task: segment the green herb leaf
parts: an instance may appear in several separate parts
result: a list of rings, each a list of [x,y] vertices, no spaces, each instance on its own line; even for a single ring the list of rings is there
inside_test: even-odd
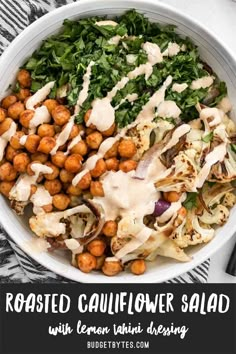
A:
[[[212,141],[213,139],[213,132],[210,132],[209,134],[202,138],[202,141],[206,143],[208,143]]]
[[[188,210],[190,210],[197,206],[197,197],[198,193],[193,192],[189,192],[188,194],[187,192],[187,197],[185,201],[183,202],[183,206]]]

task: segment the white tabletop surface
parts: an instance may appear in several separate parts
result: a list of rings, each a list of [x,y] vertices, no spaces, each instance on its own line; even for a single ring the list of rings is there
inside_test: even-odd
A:
[[[193,17],[207,27],[219,37],[236,55],[236,42],[235,38],[236,28],[236,1],[230,0],[160,0],[158,1],[163,2],[175,7]],[[236,278],[225,273],[225,269],[236,240],[234,235],[229,242],[219,251],[212,257],[209,275],[209,283],[236,283]]]

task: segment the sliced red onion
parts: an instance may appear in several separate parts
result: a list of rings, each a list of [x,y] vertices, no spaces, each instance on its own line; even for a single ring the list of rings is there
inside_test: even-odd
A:
[[[135,174],[134,178],[143,180],[146,177],[148,169],[153,160],[157,155],[156,155],[159,150],[160,152],[160,143],[156,143],[158,144],[154,144],[144,155],[138,164]]]
[[[79,241],[81,245],[85,245],[92,241],[94,239],[100,234],[105,223],[104,217],[102,215],[96,204],[91,201],[92,200],[87,200],[83,199],[83,203],[89,208],[94,215],[95,217],[95,222],[91,231],[85,235],[84,235],[82,239],[81,237]]]
[[[155,202],[155,206],[154,210],[153,215],[157,217],[162,215],[171,205],[171,203],[162,199],[159,199],[159,200]]]

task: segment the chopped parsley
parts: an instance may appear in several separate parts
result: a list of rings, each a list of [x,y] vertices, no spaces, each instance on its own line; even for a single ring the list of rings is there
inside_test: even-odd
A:
[[[131,9],[115,20],[119,24],[115,26],[99,26],[95,23],[106,18],[93,17],[77,21],[65,20],[61,32],[46,39],[38,50],[36,50],[24,66],[32,75],[32,85],[31,90],[35,92],[49,81],[57,81],[50,95],[51,98],[56,97],[56,90],[67,83],[69,88],[66,96],[68,107],[76,104],[78,95],[82,88],[83,78],[87,67],[92,60],[97,63],[92,68],[92,72],[88,95],[79,114],[76,119],[77,124],[83,122],[84,113],[91,107],[92,100],[103,97],[116,85],[119,80],[136,67],[147,62],[147,55],[141,46],[147,41],[158,44],[162,52],[168,47],[168,43],[173,42],[178,44],[183,50],[173,57],[166,57],[162,62],[155,65],[151,76],[146,81],[143,75],[131,81],[121,90],[117,93],[112,102],[113,107],[117,106],[120,101],[129,94],[136,93],[139,98],[134,102],[124,102],[116,111],[115,116],[118,127],[123,127],[135,120],[142,107],[150,99],[151,95],[159,89],[168,75],[173,76],[173,82],[189,84],[193,81],[208,74],[201,62],[197,48],[189,39],[180,37],[175,31],[175,27],[171,25],[164,26],[157,23],[152,23],[144,16]],[[191,90],[189,87],[181,93],[173,92],[170,86],[166,93],[166,100],[174,100],[182,112],[181,117],[183,121],[189,121],[197,117],[198,113],[194,106],[207,96],[207,89]],[[218,85],[219,95],[210,106],[216,105],[226,94],[226,85],[221,81]],[[108,41],[115,36],[123,37],[117,45]],[[134,63],[130,63],[127,59],[128,54],[136,55]]]
[[[198,193],[193,192],[189,192],[188,194],[187,192],[187,197],[185,201],[183,202],[183,206],[188,210],[190,210],[196,207],[197,207],[197,199]]]

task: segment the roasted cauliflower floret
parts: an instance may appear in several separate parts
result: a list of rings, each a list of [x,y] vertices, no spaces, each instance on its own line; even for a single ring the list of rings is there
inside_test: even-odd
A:
[[[222,200],[222,205],[227,206],[225,207],[232,208],[236,203],[236,198],[235,194],[231,193],[232,192],[227,192],[224,197],[223,202]]]
[[[213,167],[212,165],[211,173],[208,179],[210,181],[214,181],[218,182],[223,183],[229,182],[235,179],[236,179],[236,155],[232,150],[229,144],[227,147],[227,152],[225,157],[223,161],[216,163]]]
[[[204,210],[203,214],[199,217],[199,220],[204,223],[207,224],[211,225],[212,224],[223,225],[227,220],[229,216],[229,210],[223,205],[217,205],[213,210],[212,208],[210,213],[205,210]]]
[[[199,219],[195,212],[195,209],[191,209],[193,210],[189,211],[186,218],[181,225],[180,225],[175,229],[170,237],[180,248],[186,248],[186,247],[209,242],[213,238],[214,234],[214,229],[207,225],[203,223],[199,224]]]
[[[195,153],[192,148],[190,152],[190,150],[184,152],[182,151],[174,158],[173,165],[168,169],[158,176],[157,181],[156,179],[155,185],[157,189],[166,192],[170,191],[183,192],[188,192],[194,191],[195,180],[196,180],[198,173],[196,164],[193,158]]]

